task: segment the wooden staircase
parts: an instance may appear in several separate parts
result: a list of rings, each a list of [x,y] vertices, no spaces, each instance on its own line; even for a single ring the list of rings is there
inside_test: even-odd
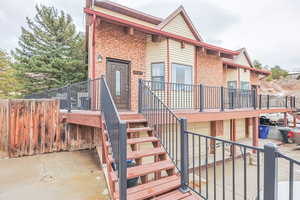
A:
[[[127,200],[134,200],[150,199],[161,200],[165,200],[170,199],[174,200],[181,199],[200,199],[199,197],[191,192],[183,193],[179,191],[180,183],[180,177],[173,162],[169,158],[166,151],[161,146],[159,139],[155,137],[152,129],[147,126],[147,121],[141,117],[125,120],[127,123],[127,159],[135,161],[135,166],[127,168],[127,179],[131,179],[138,178],[138,185],[127,189]],[[102,127],[103,157],[107,157],[102,161],[107,163],[108,172],[108,180],[111,193],[113,199],[119,199],[118,186],[118,179],[116,173],[111,166],[114,161],[111,155],[107,132],[105,128],[104,122]]]

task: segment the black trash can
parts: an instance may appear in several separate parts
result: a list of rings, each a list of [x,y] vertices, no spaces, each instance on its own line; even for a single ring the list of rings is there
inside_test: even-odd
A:
[[[132,187],[137,186],[139,177],[135,177],[137,178],[128,179],[127,182],[127,188],[131,188]],[[134,167],[136,164],[133,160],[127,160],[127,168]]]

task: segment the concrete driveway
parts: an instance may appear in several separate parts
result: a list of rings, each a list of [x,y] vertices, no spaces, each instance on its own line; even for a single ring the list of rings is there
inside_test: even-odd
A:
[[[12,159],[0,159],[0,200],[15,200],[19,199],[26,200],[55,200],[99,200],[110,199],[109,196],[104,176],[100,168],[96,162],[96,158],[93,152],[89,151],[78,151],[76,152],[65,152],[48,154]]]

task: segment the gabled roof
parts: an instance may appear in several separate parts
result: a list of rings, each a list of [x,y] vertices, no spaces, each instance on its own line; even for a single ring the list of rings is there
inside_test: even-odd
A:
[[[239,54],[242,55],[240,54],[244,54],[247,60],[249,65],[252,67],[254,67],[251,60],[249,55],[245,47],[240,49],[236,50],[241,53]]]
[[[160,35],[165,37],[174,39],[180,41],[181,41],[210,50],[212,50],[220,52],[220,54],[225,54],[234,56],[239,54],[239,52],[226,49],[200,41],[188,38],[178,35],[160,30],[156,28],[154,28],[140,24],[133,22],[114,16],[103,13],[89,8],[84,8],[84,12],[88,14],[97,16],[101,18],[117,24],[128,26],[132,27],[136,29],[146,33]]]
[[[95,0],[95,1],[94,5],[99,7],[107,9],[127,16],[142,20],[156,25],[160,24],[163,20],[163,19],[150,15],[134,9],[130,8],[127,7],[114,2],[112,2],[108,0],[103,0],[99,1]]]
[[[196,39],[196,40],[200,41],[204,41],[193,24],[187,13],[182,5],[181,5],[172,13],[160,23],[157,27],[161,30],[170,22],[177,16],[180,14],[181,14],[190,30],[193,34]]]

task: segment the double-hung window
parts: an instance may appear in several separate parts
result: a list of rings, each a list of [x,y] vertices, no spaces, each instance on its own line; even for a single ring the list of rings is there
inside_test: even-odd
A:
[[[162,63],[152,63],[151,66],[151,73],[152,89],[155,90],[164,90],[164,80],[165,82],[164,75],[164,63],[160,62]]]
[[[177,90],[178,88],[183,89],[183,88],[187,89],[192,87],[185,86],[185,84],[189,85],[192,84],[192,66],[185,65],[179,64],[172,63],[172,81],[173,83],[177,83],[176,86]]]

